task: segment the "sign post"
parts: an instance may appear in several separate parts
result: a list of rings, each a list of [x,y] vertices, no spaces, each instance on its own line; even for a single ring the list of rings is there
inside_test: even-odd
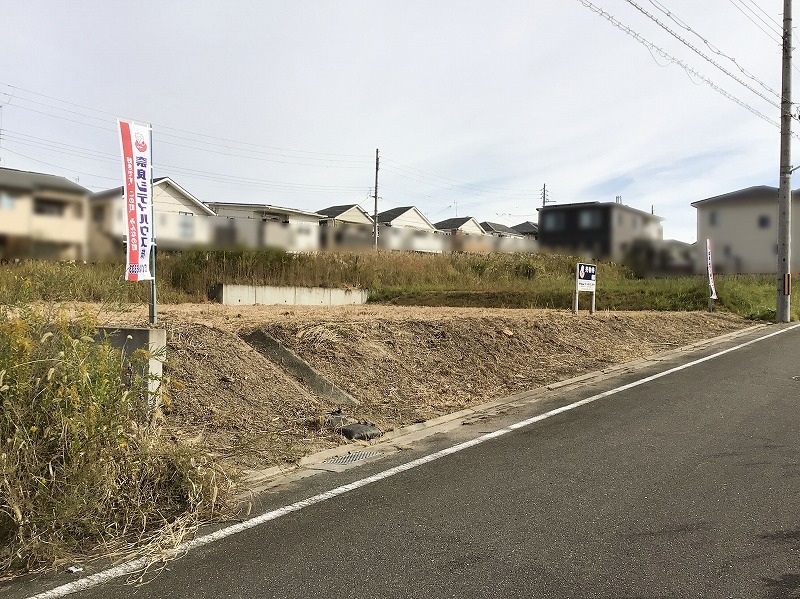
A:
[[[118,120],[123,164],[123,196],[125,204],[127,245],[125,278],[129,281],[151,281],[150,306],[150,324],[156,324],[155,265],[155,226],[153,210],[152,159],[152,127],[147,124],[140,124]]]
[[[591,303],[590,314],[594,314],[596,310],[596,287],[597,265],[589,263],[578,263],[576,267],[576,284],[573,296],[573,313],[578,314],[578,304],[579,292],[584,291],[591,292]]]

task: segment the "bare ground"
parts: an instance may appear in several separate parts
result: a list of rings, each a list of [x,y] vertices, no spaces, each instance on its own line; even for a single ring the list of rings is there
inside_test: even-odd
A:
[[[166,370],[168,395],[164,433],[199,445],[228,465],[246,470],[297,461],[303,455],[344,442],[343,438],[320,425],[336,406],[322,399],[239,337],[259,328],[269,333],[362,403],[345,409],[348,416],[378,424],[384,431],[446,414],[477,404],[740,329],[753,323],[729,314],[697,312],[601,312],[593,315],[554,310],[515,310],[464,308],[421,308],[385,306],[308,307],[264,306],[229,307],[211,304],[161,306],[158,326],[166,328],[168,341]],[[136,309],[130,312],[102,315],[107,324],[147,326],[146,310]]]

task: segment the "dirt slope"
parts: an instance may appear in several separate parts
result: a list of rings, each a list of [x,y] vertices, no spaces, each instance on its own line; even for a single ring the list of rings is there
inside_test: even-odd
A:
[[[182,305],[161,307],[159,326],[168,329],[167,368],[170,403],[165,422],[166,433],[192,440],[236,467],[252,468],[292,461],[309,452],[344,442],[336,435],[320,429],[320,423],[335,406],[315,396],[311,391],[242,340],[239,335],[258,329],[265,330],[362,403],[346,410],[350,416],[375,422],[385,430],[427,419],[514,393],[642,357],[749,326],[752,322],[727,314],[648,312],[604,312],[593,315],[551,310],[507,310],[357,306],[330,308],[257,306]],[[146,313],[138,310],[120,317],[115,324],[146,326]]]

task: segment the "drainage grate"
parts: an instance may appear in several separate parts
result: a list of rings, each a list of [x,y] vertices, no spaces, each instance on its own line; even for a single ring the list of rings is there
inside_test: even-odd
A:
[[[344,465],[372,457],[378,456],[384,453],[376,450],[371,452],[361,452],[351,453],[347,455],[329,459],[324,461],[324,463]]]

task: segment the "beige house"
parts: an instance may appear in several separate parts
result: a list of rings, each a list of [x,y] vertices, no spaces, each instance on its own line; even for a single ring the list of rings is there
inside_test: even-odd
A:
[[[373,220],[371,216],[358,204],[348,205],[332,206],[318,211],[316,211],[324,217],[319,221],[320,226],[327,226],[331,227],[345,224],[354,225],[365,225],[372,228]]]
[[[153,180],[153,203],[157,248],[168,250],[178,250],[198,246],[208,246],[212,241],[212,222],[216,213],[169,177],[162,177]],[[91,209],[91,225],[89,231],[90,254],[95,259],[104,259],[121,254],[126,235],[125,218],[125,205],[123,199],[123,187],[118,187],[91,195],[89,202]]]
[[[68,179],[52,175],[0,167],[0,258],[86,259],[88,252],[87,234],[88,230],[87,189]]]
[[[706,271],[706,238],[711,241],[714,272],[740,273],[777,273],[777,242],[778,188],[770,186],[755,186],[693,202],[691,205],[697,209],[697,243],[699,251],[695,254],[695,271],[701,273]],[[792,271],[800,270],[800,245],[797,241],[800,237],[800,221],[794,219],[791,232],[792,240]],[[800,191],[792,191],[792,214],[800,214]]]

